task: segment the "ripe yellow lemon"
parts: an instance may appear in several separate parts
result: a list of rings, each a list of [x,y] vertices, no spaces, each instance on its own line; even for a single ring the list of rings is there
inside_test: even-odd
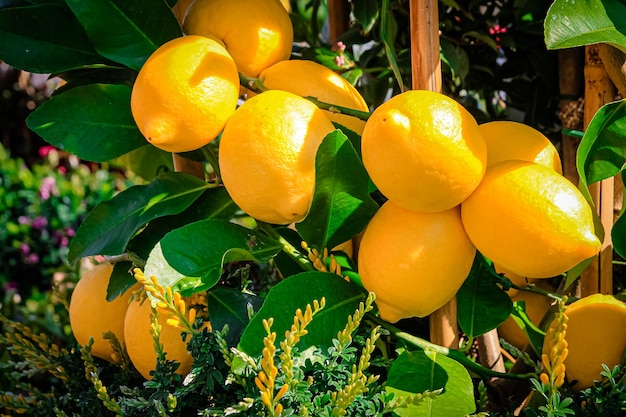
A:
[[[390,322],[395,322],[403,318],[427,316],[447,303],[456,293],[470,272],[476,251],[464,230],[461,220],[459,207],[440,212],[428,213],[407,210],[388,200],[376,213],[366,228],[359,247],[358,270],[362,283],[367,290],[376,293],[376,301],[381,318]]]
[[[91,355],[112,362],[116,362],[112,356],[114,352],[108,340],[103,338],[103,333],[109,331],[115,334],[120,344],[124,345],[124,320],[128,303],[133,290],[129,290],[109,303],[106,298],[107,290],[114,265],[107,263],[102,263],[87,271],[80,279],[75,287],[70,300],[69,315],[71,328],[75,337],[79,344],[84,345],[88,343],[90,336],[94,339]]]
[[[597,254],[600,249],[601,243],[594,233],[594,229],[591,208],[577,188],[573,184],[550,168],[526,161],[509,160],[500,162],[489,167],[482,182],[473,194],[461,204],[463,223],[470,238],[480,252],[500,266],[521,276],[532,278],[548,278],[564,273],[582,261]]]
[[[568,355],[565,360],[565,375],[570,383],[576,383],[571,387],[576,391],[592,386],[594,380],[601,380],[602,364],[606,364],[611,368],[621,363],[626,346],[626,305],[611,295],[595,294],[576,301],[568,306],[565,311],[568,318],[565,339],[568,345]],[[547,337],[543,346],[543,353],[548,354],[554,345],[554,341]],[[558,324],[554,321],[549,327],[553,328]]]
[[[185,152],[197,149],[207,144],[219,135],[227,119],[235,110],[239,94],[239,78],[234,62],[227,52],[217,41],[199,36],[184,36],[170,41],[158,48],[144,64],[137,77],[132,90],[131,101],[131,108],[134,119],[140,131],[154,146],[169,152]]]
[[[176,4],[172,7],[172,11],[177,19],[181,26],[186,12],[193,0],[178,0]]]
[[[442,94],[424,90],[412,90],[395,96],[375,109],[366,123],[362,136],[362,152],[363,162],[373,182],[388,199],[405,208],[416,211],[431,212],[447,210],[461,203],[479,184],[485,172],[487,154],[485,142],[473,116],[457,102]]]
[[[315,159],[317,150],[324,137],[335,129],[323,111],[306,99],[291,93],[279,90],[269,90],[253,97],[242,104],[229,119],[221,136],[219,148],[219,166],[223,183],[234,202],[249,215],[261,221],[276,224],[287,224],[302,220],[310,208],[315,182]]]
[[[145,379],[151,379],[150,372],[156,368],[157,360],[157,354],[154,349],[153,338],[151,332],[151,318],[152,310],[150,300],[146,298],[143,302],[136,300],[129,304],[124,323],[124,331],[127,349],[129,357],[134,366]],[[159,312],[158,319],[161,329],[159,340],[163,345],[167,360],[175,361],[180,363],[177,373],[183,375],[190,371],[193,358],[187,350],[187,343],[182,340],[182,329],[177,326],[173,326],[167,323],[169,316],[166,312]]]
[[[289,59],[293,42],[293,28],[289,14],[280,0],[195,0],[188,10],[183,23],[183,30],[186,34],[208,36],[222,41],[228,51],[236,62],[239,72],[246,76],[257,77],[262,70],[279,61]]]
[[[316,98],[320,101],[365,112],[369,111],[367,104],[356,88],[340,75],[326,67],[313,61],[292,59],[278,62],[261,72],[259,76],[263,81],[264,86],[268,88],[288,91],[303,97],[311,96]],[[364,121],[354,117],[329,111],[327,114],[331,120],[361,134],[365,125]]]
[[[539,131],[530,126],[518,122],[510,121],[492,121],[478,125],[487,145],[487,165],[489,166],[501,161],[514,159],[532,162],[549,167],[560,174],[562,174],[562,165],[560,157],[556,148],[548,138]]]

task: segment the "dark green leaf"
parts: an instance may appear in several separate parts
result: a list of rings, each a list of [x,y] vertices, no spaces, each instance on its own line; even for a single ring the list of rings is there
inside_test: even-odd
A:
[[[626,52],[626,3],[622,0],[579,0],[575,1],[563,0],[555,0],[549,9],[545,20],[544,31],[545,41],[548,49],[560,49],[600,43],[609,43]]]
[[[311,207],[305,219],[296,225],[298,231],[310,247],[314,247],[320,250],[327,247],[332,248],[352,238],[364,228],[378,208],[378,204],[369,196],[368,185],[369,178],[356,152],[345,135],[339,131],[335,131],[326,136],[317,152],[316,161],[316,185]]]
[[[40,4],[27,7],[5,8],[0,10],[0,59],[17,68],[36,73],[53,73],[93,64],[109,62],[95,51],[84,30],[68,8],[61,4]]]
[[[221,287],[216,287],[208,292],[207,296],[208,301],[210,321],[214,330],[222,330],[224,325],[228,325],[228,332],[225,337],[225,339],[230,347],[236,346],[240,339],[241,335],[249,321],[249,310],[255,312],[261,307],[263,300],[259,297],[244,293],[238,290]]]
[[[92,84],[124,84],[131,88],[137,75],[137,71],[124,67],[99,67],[95,66],[93,67],[75,69],[53,74],[67,82],[55,90],[53,94],[57,95],[65,91],[78,86]]]
[[[616,175],[620,172],[626,161],[626,99],[603,105],[596,113],[586,130],[577,152],[577,166],[586,186],[591,184]]]
[[[405,397],[413,393],[422,393],[427,390],[431,392],[443,388],[443,393],[434,398],[427,398],[423,403],[395,410],[396,414],[403,417],[463,417],[475,411],[474,390],[471,378],[467,370],[457,362],[441,354],[429,351],[417,351],[413,352],[405,351],[394,361],[389,371],[387,385],[387,391],[392,393],[396,396]]]
[[[218,282],[221,275],[223,264],[227,262],[242,261],[251,261],[266,262],[282,249],[281,243],[244,227],[237,225],[225,220],[208,219],[201,221],[195,222],[174,230],[167,234],[160,242],[162,252],[165,259],[170,266],[181,274],[188,277],[200,277],[203,287],[209,288]]]
[[[305,271],[302,265],[295,260],[294,258],[283,251],[281,251],[275,256],[274,261],[282,276],[285,278]],[[297,250],[301,253],[302,256],[306,257],[307,253],[301,248],[302,238],[297,231],[287,227],[276,228],[276,232]]]
[[[516,301],[513,305],[512,316],[517,324],[524,332],[527,336],[532,348],[539,357],[541,356],[542,352],[543,341],[545,336],[545,332],[538,328],[533,322],[526,312],[525,307],[525,301]]]
[[[372,29],[378,18],[379,14],[378,1],[376,0],[363,0],[363,1],[352,2],[354,16],[358,23],[360,23],[363,28],[363,31],[366,35]]]
[[[94,84],[77,87],[56,95],[32,112],[27,119],[27,125],[49,143],[61,149],[77,155],[81,159],[98,162],[105,162],[145,145],[146,141],[137,128],[130,110],[130,100],[131,88],[125,85]]]
[[[65,0],[83,26],[96,49],[105,57],[139,71],[147,58],[162,44],[174,38],[182,36],[181,30],[173,13],[165,1],[143,0],[126,1],[122,0]]]
[[[131,262],[122,261],[120,262],[116,262],[107,288],[107,300],[112,301],[119,296],[123,294],[134,285],[138,283],[137,282],[133,275],[128,272],[132,267]]]
[[[469,275],[457,293],[457,304],[459,325],[462,331],[467,334],[470,339],[483,334],[496,328],[509,317],[512,309],[512,303],[510,297],[497,285],[498,280],[492,267],[488,265],[482,255],[477,254]]]
[[[148,144],[119,157],[115,162],[117,164],[139,176],[146,181],[150,181],[161,173],[174,171],[172,156],[170,152],[165,151]]]
[[[277,344],[281,341],[285,331],[290,329],[297,309],[305,310],[307,304],[313,305],[314,300],[320,301],[324,296],[326,304],[325,308],[316,315],[311,323],[307,328],[308,334],[304,336],[298,346],[303,349],[309,346],[323,347],[332,345],[332,339],[345,327],[349,315],[352,315],[365,296],[358,288],[335,274],[314,271],[301,273],[285,279],[271,288],[261,309],[255,314],[241,337],[239,348],[249,355],[256,356],[261,354],[263,347],[263,339],[267,334],[262,323],[263,319],[274,318],[272,330],[278,334]]]
[[[150,221],[159,217],[178,213],[184,210],[198,198],[208,187],[206,183],[192,176],[181,173],[165,173],[149,184],[135,186],[123,191],[110,200],[98,204],[88,215],[78,229],[70,244],[68,258],[73,265],[82,257],[94,255],[117,255],[123,253],[130,238],[142,227]]]
[[[138,234],[130,241],[127,247],[129,251],[137,253],[141,257],[145,258],[159,241],[169,232],[193,222],[208,219],[216,219],[229,220],[239,210],[232,200],[224,187],[214,187],[206,190],[190,205],[182,212],[157,218],[153,220]]]
[[[451,42],[442,39],[440,43],[441,47],[441,53],[442,63],[448,66],[451,72],[452,77],[456,80],[457,85],[463,82],[469,72],[470,64],[469,59],[465,50],[456,45]]]
[[[622,210],[613,225],[611,232],[611,237],[614,249],[622,258],[626,258],[626,217],[624,214],[624,210]],[[623,170],[621,176],[623,182]],[[623,200],[626,198],[623,194],[622,198]],[[622,201],[622,205],[624,208],[624,201]]]

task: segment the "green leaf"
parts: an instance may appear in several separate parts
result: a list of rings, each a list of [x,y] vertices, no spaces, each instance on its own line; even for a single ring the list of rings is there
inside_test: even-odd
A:
[[[83,28],[65,5],[47,3],[25,7],[5,8],[0,10],[0,59],[17,68],[31,72],[44,74],[53,73],[93,64],[110,62],[98,54],[89,40]]]
[[[626,162],[626,99],[606,104],[597,111],[589,124],[578,147],[577,154],[577,167],[580,179],[579,188],[593,208],[594,203],[589,190],[589,185],[614,176],[620,173]],[[615,250],[622,256],[626,255],[626,247],[623,237],[613,231],[612,235],[616,237]],[[603,228],[596,210],[592,210],[597,234],[602,240],[604,233]],[[568,277],[568,285],[572,281]],[[622,225],[618,224],[618,230]]]
[[[122,0],[65,0],[83,26],[96,49],[105,57],[139,71],[147,58],[162,44],[174,38],[182,36],[181,30],[173,13],[165,1],[143,0],[126,1]]]
[[[377,20],[379,15],[378,0],[363,0],[363,1],[352,2],[354,16],[358,23],[360,23],[363,29],[363,33],[367,34],[370,32]]]
[[[233,347],[237,345],[243,332],[249,321],[249,310],[256,312],[263,305],[263,300],[259,297],[253,295],[247,294],[235,289],[220,287],[216,287],[209,291],[207,295],[211,325],[214,330],[222,330],[224,325],[228,325],[229,330],[225,337],[229,347]]]
[[[364,229],[371,218],[378,208],[376,202],[370,197],[368,189],[369,179],[368,175],[351,143],[341,131],[337,130],[326,136],[318,149],[316,159],[316,186],[310,210],[305,219],[296,225],[298,231],[310,247],[314,247],[321,251],[324,247],[332,248],[350,239]]]
[[[512,315],[511,316],[519,327],[522,329],[527,336],[532,348],[539,357],[541,356],[542,352],[543,341],[545,336],[545,332],[538,328],[532,321],[526,312],[525,307],[525,301],[516,301],[513,305]]]
[[[208,289],[219,281],[224,263],[239,261],[251,261],[266,262],[282,249],[281,243],[247,228],[237,225],[225,220],[208,219],[189,224],[168,233],[160,242],[164,257],[170,266],[184,276],[193,277],[200,277],[203,285],[197,288]]]
[[[72,153],[85,160],[97,162],[105,162],[145,145],[146,141],[139,131],[131,114],[130,105],[131,88],[125,85],[94,84],[77,87],[56,95],[38,107],[26,120],[28,127],[49,143],[61,149]]]
[[[119,296],[123,295],[130,288],[137,283],[136,279],[129,272],[132,266],[131,262],[121,261],[115,263],[114,267],[107,289],[107,301],[112,301]]]
[[[555,0],[549,9],[545,18],[544,31],[545,42],[548,49],[560,49],[600,43],[608,43],[626,52],[626,3],[621,0],[579,0],[575,1],[563,0]]]
[[[381,17],[380,34],[381,40],[384,46],[385,53],[391,69],[401,92],[405,90],[402,75],[398,63],[396,51],[394,45],[398,30],[398,25],[393,14],[389,12],[389,0],[382,0]]]
[[[440,45],[442,62],[450,69],[452,77],[459,86],[469,73],[470,64],[469,59],[465,50],[451,42],[444,39],[441,39]]]
[[[150,181],[163,172],[170,172],[174,170],[172,154],[149,144],[147,144],[121,156],[113,162],[117,164],[139,176],[146,181]]]
[[[169,232],[193,222],[208,219],[215,219],[230,220],[239,209],[232,200],[224,187],[213,187],[206,190],[182,212],[157,218],[149,222],[147,226],[128,243],[127,248],[130,251],[136,253],[141,257],[147,257],[156,244]]]
[[[622,209],[612,227],[611,232],[611,237],[614,250],[623,258],[626,258],[626,217],[624,214],[625,210]],[[625,203],[626,201],[626,195],[622,195],[622,207],[626,207]],[[621,174],[623,185],[623,170]]]
[[[492,267],[488,265],[482,255],[477,254],[469,275],[457,293],[457,301],[458,319],[461,330],[467,334],[470,339],[488,332],[496,328],[510,316],[512,308],[512,303],[510,298],[497,284],[498,280]]]
[[[325,308],[316,315],[311,323],[307,328],[308,334],[304,336],[298,345],[302,350],[310,346],[324,347],[332,346],[332,340],[345,326],[349,316],[353,314],[360,302],[365,299],[365,295],[355,286],[335,274],[313,271],[295,275],[285,279],[271,288],[261,309],[255,314],[243,333],[239,345],[239,349],[252,356],[260,355],[263,348],[263,339],[267,334],[262,323],[263,319],[274,318],[272,330],[278,334],[277,344],[281,341],[285,331],[290,329],[297,309],[305,310],[307,304],[313,305],[314,300],[320,301],[324,296],[326,304]]]
[[[147,185],[137,185],[121,192],[110,200],[98,204],[88,215],[78,229],[70,244],[68,258],[71,264],[75,264],[80,258],[93,255],[117,255],[123,253],[130,238],[147,223],[156,218],[181,212],[197,199],[208,187],[205,182],[187,174],[179,173],[165,173]]]
[[[467,370],[457,362],[443,355],[430,351],[405,351],[394,361],[389,371],[386,391],[392,393],[396,396],[405,397],[413,393],[422,393],[427,390],[432,392],[439,389],[444,389],[441,394],[433,398],[428,398],[421,404],[394,410],[395,414],[404,417],[463,417],[475,411],[474,390],[471,378]]]

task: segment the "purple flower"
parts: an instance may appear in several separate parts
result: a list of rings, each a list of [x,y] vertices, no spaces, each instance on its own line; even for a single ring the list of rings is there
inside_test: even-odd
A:
[[[46,218],[41,216],[38,216],[33,220],[32,227],[38,230],[40,230],[44,228],[48,225],[48,222]]]
[[[26,255],[30,253],[30,249],[31,249],[29,245],[25,243],[21,243],[20,246],[20,252],[22,255]]]
[[[30,264],[37,264],[39,261],[39,257],[36,253],[32,253],[28,255],[25,260],[25,263]]]
[[[18,218],[18,222],[20,225],[29,224],[30,224],[30,220],[29,217],[25,216],[19,216]]]

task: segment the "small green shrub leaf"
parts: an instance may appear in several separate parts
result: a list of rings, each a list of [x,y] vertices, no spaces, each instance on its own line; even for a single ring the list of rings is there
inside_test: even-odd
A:
[[[243,333],[239,345],[239,349],[252,356],[260,355],[263,348],[263,339],[267,334],[263,326],[263,319],[273,318],[272,331],[276,332],[278,336],[276,343],[281,341],[286,331],[290,329],[297,309],[305,310],[307,304],[313,305],[314,300],[320,301],[324,296],[326,304],[325,308],[316,315],[311,323],[307,328],[308,334],[302,338],[298,346],[303,350],[310,346],[324,347],[332,346],[332,339],[337,337],[337,333],[345,327],[349,316],[358,308],[359,303],[365,299],[365,294],[356,286],[351,284],[335,274],[314,271],[310,271],[294,275],[278,283],[271,288],[260,310],[255,314]]]
[[[3,61],[19,69],[41,74],[54,73],[97,63],[103,64],[110,62],[98,54],[91,43],[82,27],[70,10],[62,3],[47,3],[21,7],[8,7],[0,10],[0,56]]]
[[[366,0],[353,3],[353,12],[356,19],[361,25],[365,34],[369,33],[378,19],[379,13],[378,2],[375,0]]]
[[[563,0],[555,0],[549,9],[545,18],[544,31],[546,46],[550,49],[560,49],[600,43],[609,43],[626,52],[626,3],[621,0],[579,0],[575,1]]]
[[[305,219],[296,225],[297,230],[309,245],[321,251],[325,247],[332,248],[350,239],[361,231],[366,225],[378,208],[377,204],[370,196],[368,190],[369,178],[353,146],[346,136],[341,131],[337,130],[328,135],[323,141],[318,150],[316,160],[316,186],[310,211]]]
[[[498,280],[493,269],[486,262],[482,255],[477,254],[469,275],[457,293],[458,322],[461,329],[470,338],[476,337],[496,328],[510,316],[512,308],[511,298],[497,285]]]
[[[230,348],[236,346],[240,338],[243,331],[249,322],[249,311],[256,312],[261,306],[263,301],[260,297],[244,293],[235,289],[220,287],[215,287],[208,292],[207,296],[208,300],[209,312],[212,328],[219,331],[223,329],[224,325],[228,325],[228,333],[224,336]]]
[[[169,232],[160,242],[164,257],[172,268],[185,276],[199,277],[202,283],[194,283],[195,291],[211,288],[220,278],[223,266],[225,262],[251,261],[266,262],[282,249],[281,243],[247,228],[234,224],[226,220],[211,219],[194,222]]]
[[[39,106],[27,119],[27,126],[49,143],[61,149],[72,153],[85,160],[97,162],[105,162],[145,145],[146,141],[137,128],[130,110],[130,100],[131,88],[125,85],[94,84],[76,87],[54,96]]]
[[[174,15],[165,1],[141,0],[130,1],[120,0],[65,0],[83,26],[96,49],[105,57],[139,71],[147,58],[162,44],[174,38],[182,36],[181,30]]]
[[[413,393],[432,392],[439,389],[444,389],[441,394],[433,398],[427,398],[420,404],[394,410],[395,414],[404,417],[463,417],[475,411],[474,390],[471,378],[467,370],[457,362],[443,355],[430,351],[405,351],[394,361],[389,371],[386,391],[400,397],[405,397]]]
[[[165,173],[147,185],[137,185],[123,191],[110,200],[98,204],[89,214],[78,229],[70,244],[68,258],[73,265],[82,257],[94,255],[117,255],[124,252],[129,241],[134,234],[148,222],[159,217],[179,213],[185,209],[203,193],[209,187],[205,182],[190,175],[181,173]]]

